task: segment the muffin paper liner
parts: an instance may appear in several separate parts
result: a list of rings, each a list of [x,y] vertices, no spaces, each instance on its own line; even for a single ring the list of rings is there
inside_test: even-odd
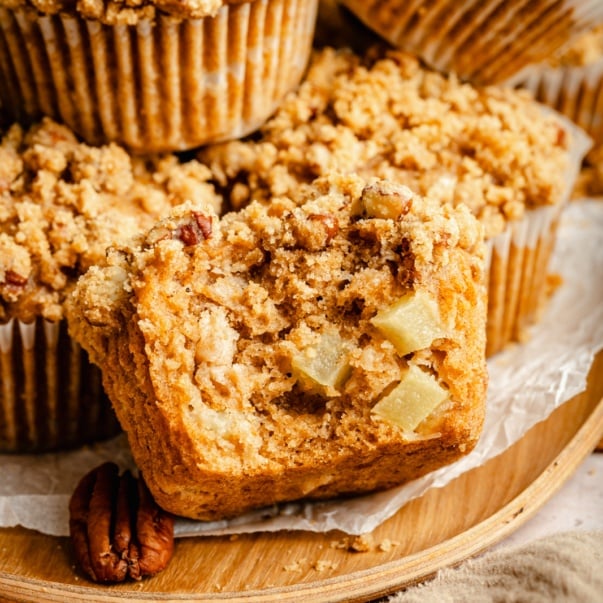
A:
[[[511,79],[508,84],[528,89],[537,100],[553,108],[567,117],[587,132],[594,140],[597,145],[603,143],[603,58],[596,62],[583,66],[554,68],[543,65],[532,65],[516,77]]]
[[[255,0],[224,6],[214,18],[176,20],[168,16],[160,16],[154,21],[142,21],[136,25],[106,25],[66,14],[38,15],[29,10],[0,9],[0,77],[11,83],[0,101],[19,121],[32,121],[44,114],[64,122],[91,145],[116,141],[138,152],[185,150],[210,142],[243,136],[258,128],[273,112],[284,95],[299,83],[308,61],[316,19],[317,0]]]
[[[513,223],[501,234],[488,241],[487,275],[488,307],[486,334],[486,355],[490,356],[500,351],[512,341],[520,341],[526,337],[526,330],[537,321],[546,299],[546,291],[547,269],[554,244],[559,216],[563,208],[559,205],[529,211],[523,220]]]
[[[556,115],[570,137],[569,158],[565,176],[565,188],[555,204],[527,210],[522,219],[508,222],[507,228],[500,234],[487,240],[487,264],[486,268],[488,299],[486,335],[486,355],[489,357],[499,352],[512,342],[520,342],[529,337],[529,329],[538,322],[549,296],[548,275],[549,265],[556,239],[559,220],[570,198],[584,157],[592,145],[592,139],[565,117]],[[543,106],[544,111],[550,110]]]
[[[100,371],[89,363],[86,353],[69,337],[65,320],[55,323],[40,318],[29,324],[14,319],[0,326],[0,452],[37,452],[66,449],[114,436],[120,431],[115,415],[101,385]]]
[[[502,82],[531,63],[541,61],[594,22],[603,20],[603,4],[598,0],[469,0],[463,2],[452,0],[435,0],[431,2],[420,0],[341,0],[345,5],[368,26],[397,47],[416,53],[434,68],[447,72],[456,72],[461,78],[486,83]]]

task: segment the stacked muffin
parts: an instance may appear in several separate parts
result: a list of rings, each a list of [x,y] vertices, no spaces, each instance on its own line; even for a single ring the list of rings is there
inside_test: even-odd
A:
[[[2,91],[2,103],[12,118],[35,119],[43,114],[62,121],[91,144],[116,141],[138,152],[182,150],[212,141],[247,135],[269,116],[285,93],[299,82],[308,59],[316,15],[317,0],[200,0],[123,2],[111,0],[88,2],[0,0],[0,75],[11,85]]]
[[[541,0],[537,2],[521,0],[443,0],[436,2],[417,0],[340,0],[361,20],[393,45],[418,55],[430,66],[443,72],[453,72],[463,79],[482,84],[501,83],[513,76],[530,64],[542,61],[596,23],[603,21],[603,5],[597,0]]]
[[[117,425],[104,396],[97,369],[89,365],[86,354],[68,335],[62,306],[78,277],[92,265],[104,261],[106,248],[145,229],[179,203],[193,201],[220,209],[220,201],[207,181],[210,174],[196,161],[181,162],[174,156],[150,156],[156,152],[188,149],[208,141],[240,136],[253,130],[271,113],[282,96],[300,80],[309,54],[317,7],[317,1],[281,0],[122,3],[113,1],[92,3],[0,2],[0,81],[0,105],[4,130],[1,190],[4,209],[0,218],[3,243],[1,300],[2,376],[0,450],[14,452],[53,450],[71,447],[116,434]],[[134,151],[144,155],[138,160],[127,153]],[[16,119],[24,125],[8,127]]]
[[[71,440],[56,432],[57,423],[71,425],[70,413],[97,417],[82,347],[101,370],[104,387],[154,497],[169,511],[203,520],[231,516],[253,507],[305,497],[316,499],[391,487],[451,462],[473,449],[482,427],[486,393],[486,356],[521,338],[538,317],[546,292],[545,275],[558,220],[588,144],[581,132],[519,91],[478,87],[426,68],[415,55],[383,46],[369,49],[357,38],[354,51],[320,46],[306,75],[318,3],[299,0],[91,2],[0,0],[0,76],[11,85],[0,89],[2,115],[24,123],[5,130],[0,168],[2,260],[2,407],[12,432],[0,436],[5,451],[39,450],[89,442],[111,431],[84,432],[76,421]],[[453,70],[493,36],[509,44],[509,23],[529,24],[516,51],[466,73],[479,80],[498,79],[525,64],[528,48],[547,49],[581,30],[598,5],[585,0],[571,17],[545,1],[536,12],[520,3],[472,3],[468,12],[455,3],[453,24],[443,36],[438,26],[450,3],[401,3],[345,4],[357,12],[368,10],[366,23],[403,23],[431,48],[435,33],[451,48],[463,48],[455,62],[435,64]],[[552,23],[556,33],[540,45],[531,43]]]

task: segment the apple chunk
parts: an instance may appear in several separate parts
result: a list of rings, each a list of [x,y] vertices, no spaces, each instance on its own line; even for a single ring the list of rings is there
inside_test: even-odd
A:
[[[385,421],[398,426],[405,432],[411,432],[441,404],[448,396],[448,392],[442,387],[433,376],[415,366],[410,366],[408,370],[404,373],[400,382],[391,392],[378,401],[372,410],[373,414]]]
[[[434,340],[444,335],[444,330],[441,323],[436,303],[424,292],[419,291],[406,294],[392,305],[378,313],[370,322],[394,345],[399,354],[403,356],[412,352],[429,347]]]
[[[319,341],[315,344],[306,348],[292,358],[292,367],[300,383],[304,389],[318,392],[333,396],[339,394],[338,390],[348,377],[351,370],[348,359],[348,352],[346,344],[337,331],[329,331],[321,334]]]

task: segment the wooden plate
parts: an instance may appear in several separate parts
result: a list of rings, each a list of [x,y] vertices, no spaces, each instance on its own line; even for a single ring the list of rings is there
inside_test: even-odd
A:
[[[408,504],[372,533],[373,546],[367,552],[353,552],[342,546],[346,541],[345,535],[338,533],[321,534],[293,532],[242,535],[234,539],[227,537],[184,538],[178,540],[175,555],[169,567],[154,578],[137,583],[111,586],[96,586],[81,576],[73,566],[69,541],[18,528],[0,530],[0,600],[52,602],[159,601],[218,601],[243,599],[248,602],[323,601],[368,601],[430,576],[440,568],[455,564],[503,539],[535,513],[566,480],[593,449],[603,434],[603,351],[596,358],[590,373],[588,389],[562,406],[545,421],[537,425],[517,444],[490,462],[459,477],[444,488],[432,490]]]

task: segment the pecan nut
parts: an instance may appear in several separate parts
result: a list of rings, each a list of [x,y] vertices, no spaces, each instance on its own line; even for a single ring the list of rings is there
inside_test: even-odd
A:
[[[158,506],[152,497],[142,478],[136,480],[128,470],[120,476],[117,464],[107,462],[91,471],[83,477],[72,494],[69,505],[69,522],[71,539],[76,560],[84,572],[95,582],[122,582],[128,578],[136,580],[156,574],[167,566],[173,554],[174,544],[173,530],[174,524],[173,517]]]
[[[180,239],[186,246],[191,246],[196,245],[205,240],[211,238],[212,234],[212,220],[211,216],[206,216],[198,212],[192,212],[190,220],[180,225],[176,233],[176,238]]]

